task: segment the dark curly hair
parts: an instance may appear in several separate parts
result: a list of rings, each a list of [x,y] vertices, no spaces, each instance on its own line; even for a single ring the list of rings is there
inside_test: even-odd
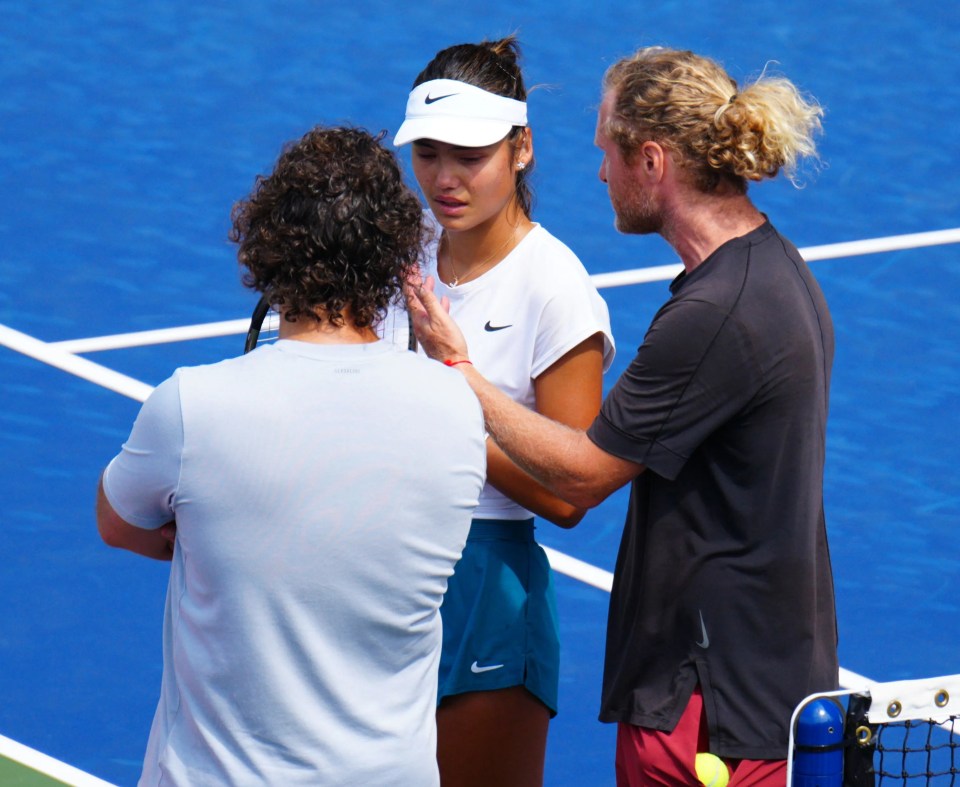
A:
[[[286,145],[271,175],[257,177],[251,195],[233,206],[230,240],[238,244],[238,260],[246,269],[242,278],[244,285],[260,292],[292,322],[304,317],[341,326],[348,309],[351,322],[360,328],[375,326],[383,317],[389,304],[398,298],[405,277],[417,267],[422,231],[422,209],[416,195],[405,186],[396,157],[380,144],[384,133],[374,136],[362,129],[316,127],[298,141]]]

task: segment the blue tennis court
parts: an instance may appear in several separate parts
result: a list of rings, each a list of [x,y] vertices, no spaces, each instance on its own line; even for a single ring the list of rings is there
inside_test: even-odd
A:
[[[882,681],[960,673],[960,557],[955,534],[960,512],[960,174],[960,54],[960,5],[899,2],[678,2],[583,5],[569,0],[456,4],[439,0],[410,7],[372,0],[349,3],[161,0],[155,3],[0,0],[0,161],[5,177],[0,204],[0,490],[7,507],[0,598],[0,734],[114,785],[135,785],[159,688],[161,621],[168,566],[103,547],[96,533],[92,507],[98,473],[124,440],[139,406],[134,394],[165,379],[176,366],[209,362],[240,352],[242,337],[226,335],[153,344],[142,336],[101,350],[77,340],[245,319],[256,299],[242,288],[227,233],[231,206],[274,161],[282,144],[320,122],[396,131],[413,78],[439,47],[517,31],[523,44],[537,157],[535,218],[571,246],[592,273],[605,275],[676,262],[661,239],[617,235],[592,142],[601,75],[610,62],[644,44],[688,47],[721,60],[738,80],[775,68],[818,98],[826,109],[821,171],[809,171],[802,191],[780,182],[752,187],[754,201],[809,257],[831,305],[837,334],[826,482],[826,503],[839,606],[841,666],[851,674]],[[613,785],[613,728],[596,722],[608,592],[627,496],[623,490],[592,511],[574,532],[539,527],[540,540],[555,552],[563,644],[560,708],[548,744],[547,785]],[[604,287],[619,351],[608,384],[623,370],[667,290],[663,279]],[[140,382],[119,393],[106,372],[60,368],[75,356]]]

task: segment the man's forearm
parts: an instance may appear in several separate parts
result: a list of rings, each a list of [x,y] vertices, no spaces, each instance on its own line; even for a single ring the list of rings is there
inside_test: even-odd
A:
[[[583,456],[584,442],[592,446],[584,432],[554,421],[517,403],[486,379],[470,365],[460,365],[460,369],[477,396],[483,409],[488,432],[505,453],[518,465],[553,493],[577,507],[589,508],[603,500],[606,495],[593,488]]]
[[[468,349],[462,333],[448,314],[448,302],[437,299],[433,292],[434,280],[429,276],[423,284],[409,283],[405,291],[407,302],[421,346],[429,356],[459,370],[465,377],[482,405],[488,431],[499,446],[514,462],[553,494],[580,508],[589,508],[604,500],[608,495],[643,471],[643,466],[610,455],[593,444],[584,432],[554,421],[515,402],[483,377],[470,363]]]

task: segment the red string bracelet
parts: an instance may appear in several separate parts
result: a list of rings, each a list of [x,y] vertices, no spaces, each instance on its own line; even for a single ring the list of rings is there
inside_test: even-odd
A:
[[[460,364],[468,364],[472,365],[471,361],[467,359],[458,360],[454,361],[449,359],[443,361],[444,365],[451,367]]]

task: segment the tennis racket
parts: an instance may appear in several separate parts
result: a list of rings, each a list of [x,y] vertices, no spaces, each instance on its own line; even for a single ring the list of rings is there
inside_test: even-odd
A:
[[[377,335],[382,339],[412,351],[416,351],[417,345],[411,317],[401,300],[398,304],[392,304],[382,322],[376,328]],[[244,346],[244,353],[248,353],[261,344],[272,342],[278,338],[280,321],[280,316],[262,296],[253,311]]]

